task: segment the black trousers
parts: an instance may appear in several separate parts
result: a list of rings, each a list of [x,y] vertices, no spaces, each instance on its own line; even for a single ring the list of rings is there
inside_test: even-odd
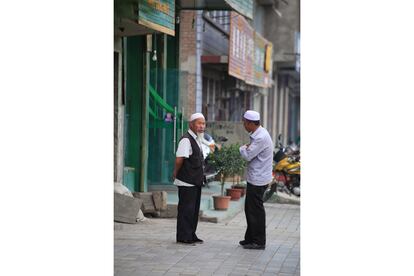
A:
[[[193,240],[197,238],[195,233],[197,228],[199,214],[201,194],[201,187],[196,186],[190,187],[178,186],[178,196],[179,200],[178,204],[177,227],[177,232],[176,237],[177,241],[189,240]]]
[[[250,243],[255,243],[259,245],[266,245],[266,219],[265,210],[263,204],[263,196],[266,189],[267,185],[261,186],[257,186],[247,183],[247,186],[245,202],[245,214],[247,222],[247,227],[244,240]]]

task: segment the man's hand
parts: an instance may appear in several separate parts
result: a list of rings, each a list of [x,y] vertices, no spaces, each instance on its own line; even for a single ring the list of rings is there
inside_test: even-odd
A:
[[[182,166],[184,161],[184,157],[176,157],[175,166],[172,177],[173,182],[175,180],[178,172]]]

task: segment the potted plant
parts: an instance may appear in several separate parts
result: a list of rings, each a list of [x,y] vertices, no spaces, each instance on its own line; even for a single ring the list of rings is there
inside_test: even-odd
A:
[[[237,184],[239,181],[239,177],[242,173],[243,172],[246,165],[246,163],[242,158],[239,151],[240,145],[238,144],[232,144],[229,148],[228,164],[229,168],[229,172],[228,176],[232,179],[233,184],[231,188],[227,189],[227,195],[231,195],[231,200],[239,200],[242,195],[243,197],[243,190],[236,187],[235,183],[236,177],[237,179]]]
[[[240,178],[243,173],[243,170],[242,172],[236,175],[237,182],[232,187],[233,189],[237,189],[241,190],[241,197],[243,197],[245,195],[246,191],[246,184],[242,183],[240,183]]]
[[[228,208],[229,200],[238,200],[241,196],[241,191],[237,189],[228,189],[228,195],[224,197],[224,189],[225,179],[229,177],[233,177],[240,171],[240,167],[244,168],[245,162],[241,157],[239,153],[239,144],[234,144],[232,145],[223,147],[219,150],[215,152],[211,155],[211,163],[219,173],[220,177],[221,191],[221,196],[213,196],[215,209],[218,210],[225,210]]]
[[[233,169],[233,175],[232,173],[233,178],[233,182],[232,189],[237,189],[241,190],[241,197],[245,195],[246,185],[240,183],[240,179],[241,177],[244,173],[246,166],[247,162],[242,158],[239,151],[240,146],[239,144],[235,144],[231,146],[233,147],[232,151],[232,155],[231,159],[234,160]]]

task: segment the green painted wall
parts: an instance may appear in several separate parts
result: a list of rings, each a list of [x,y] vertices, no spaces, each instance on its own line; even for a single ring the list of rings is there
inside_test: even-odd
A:
[[[143,72],[144,68],[144,62],[145,36],[127,37],[126,40],[126,94],[125,117],[125,135],[126,139],[125,148],[125,167],[131,167],[135,169],[134,182],[132,187],[127,187],[134,191],[139,191],[141,171],[140,170],[142,162],[141,158],[142,142],[142,105],[144,84],[144,76]]]
[[[178,42],[176,37],[160,35],[155,35],[153,44],[157,51],[157,61],[151,60],[150,82],[157,92],[171,107],[178,106],[178,85],[179,81],[178,64]],[[150,117],[149,141],[148,172],[148,181],[149,185],[172,185],[171,177],[175,161],[175,153],[173,145],[174,136],[173,123],[165,123],[162,121],[157,121]],[[177,140],[179,139],[181,131],[177,128]],[[165,110],[159,109],[158,112],[164,116]],[[163,50],[166,42],[166,51]],[[150,106],[153,106],[153,102],[150,102]],[[165,60],[164,55],[166,56],[166,62],[164,65]],[[180,112],[179,108],[177,111]]]
[[[147,191],[149,185],[164,184],[172,184],[170,177],[174,167],[175,155],[173,144],[173,123],[166,124],[161,121],[156,121],[150,116],[147,128],[148,141],[147,148],[143,140],[145,133],[143,123],[144,119],[143,115],[145,94],[146,54],[145,50],[146,44],[146,36],[126,37],[126,89],[125,124],[125,167],[134,167],[134,173],[126,177],[132,184],[125,183],[131,191]],[[165,36],[161,34],[153,35],[153,49],[157,49],[157,61],[152,60],[153,52],[150,53],[149,82],[162,98],[165,92],[165,100],[170,106],[178,106],[178,84],[179,80],[178,65],[178,42],[175,37],[167,36],[167,48],[164,52]],[[177,140],[182,132],[177,128]],[[166,64],[163,64],[163,59],[166,55]],[[149,106],[153,105],[150,99]]]

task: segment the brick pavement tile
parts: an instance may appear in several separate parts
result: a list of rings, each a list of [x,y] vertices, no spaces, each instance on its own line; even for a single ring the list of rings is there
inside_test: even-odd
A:
[[[183,273],[197,273],[201,270],[199,268],[195,267],[189,267],[185,269],[184,268]]]
[[[261,274],[263,273],[254,271],[250,271],[244,275],[249,276],[258,276],[263,275]]]
[[[176,273],[180,273],[185,270],[183,269],[185,268],[177,267],[172,267],[166,272]]]
[[[129,275],[134,276],[144,276],[149,275],[147,274],[151,272],[149,271],[135,271],[133,272]]]
[[[203,270],[199,272],[198,275],[201,276],[214,276],[215,274],[214,275],[214,270]]]
[[[137,275],[146,275],[152,271],[150,270],[137,268],[134,272],[133,274],[134,276]]]
[[[265,269],[266,270],[275,270],[279,271],[281,269],[282,265],[282,264],[275,263],[277,264],[275,264],[271,263],[273,264],[268,264]]]
[[[167,264],[157,264],[155,269],[153,270],[161,270],[166,271],[170,269],[173,265]]]
[[[254,265],[250,266],[249,270],[261,271],[265,270],[266,266],[267,265],[263,265],[259,266],[257,265]]]
[[[115,263],[114,266],[115,268],[120,269],[136,269],[137,263],[135,262],[125,262],[121,263]]]
[[[168,272],[168,270],[164,269],[155,268],[150,272],[153,273],[163,273],[164,274]]]
[[[164,272],[159,272],[155,271],[157,272],[150,271],[152,272],[148,272],[148,273],[144,275],[149,276],[158,276],[163,275],[166,273]]]
[[[236,267],[232,270],[235,272],[240,273],[247,272],[249,269],[249,267]]]
[[[227,274],[232,272],[233,269],[232,268],[222,269],[224,268],[219,268],[214,272],[220,274],[224,273],[228,273]]]
[[[299,261],[298,260],[288,261],[285,260],[284,264],[283,262],[283,266],[292,267],[297,267]]]
[[[157,264],[142,264],[138,263],[136,264],[140,269],[145,270],[151,270],[157,266]]]
[[[285,273],[294,274],[296,270],[296,267],[290,267],[282,266],[280,272]]]
[[[271,262],[265,267],[268,268],[281,268],[283,264],[284,263],[276,262]]]
[[[119,271],[115,271],[114,275],[117,276],[129,276],[134,275],[133,272],[134,274],[134,270],[117,270]]]
[[[280,268],[269,268],[271,269],[267,269],[263,272],[266,273],[273,273],[273,275],[277,274],[280,270]]]

